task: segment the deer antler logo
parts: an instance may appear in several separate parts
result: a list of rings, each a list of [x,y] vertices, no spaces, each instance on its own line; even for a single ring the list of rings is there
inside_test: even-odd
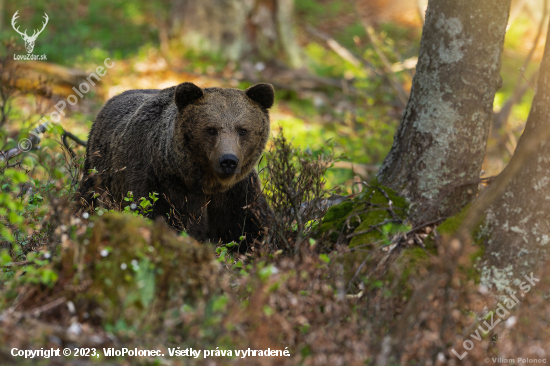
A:
[[[27,53],[32,53],[35,43],[36,39],[38,36],[44,29],[47,24],[49,19],[46,13],[45,13],[44,17],[45,21],[41,30],[40,31],[34,30],[34,31],[31,37],[26,34],[27,30],[26,29],[24,33],[19,31],[19,27],[16,28],[16,20],[18,17],[18,11],[15,11],[17,12],[13,15],[11,23],[14,30],[21,35],[25,43],[25,46]]]

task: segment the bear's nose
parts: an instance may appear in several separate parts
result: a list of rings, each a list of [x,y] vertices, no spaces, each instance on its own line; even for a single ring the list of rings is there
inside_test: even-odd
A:
[[[233,174],[238,164],[239,160],[236,155],[230,154],[223,154],[219,160],[219,163],[222,169],[225,174]]]

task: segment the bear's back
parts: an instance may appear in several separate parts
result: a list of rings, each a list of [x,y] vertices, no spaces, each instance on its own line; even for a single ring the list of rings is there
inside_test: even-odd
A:
[[[104,139],[114,132],[118,125],[122,124],[128,121],[135,112],[147,101],[158,94],[159,90],[149,89],[143,90],[130,90],[122,93],[108,100],[104,107],[100,110],[92,127],[92,131],[90,134],[90,140],[101,136],[101,140],[106,140]],[[93,144],[95,142],[89,141]]]
[[[86,169],[95,169],[100,172],[108,169],[112,163],[113,151],[116,138],[129,122],[142,105],[152,98],[159,94],[159,90],[147,89],[149,90],[129,90],[113,97],[107,101],[98,114],[92,126],[89,136],[87,151],[87,160]]]
[[[129,90],[111,98],[99,112],[90,132],[86,158],[85,170],[95,169],[99,173],[106,188],[118,194],[118,185],[126,185],[125,181],[128,174],[136,176],[136,171],[146,170],[151,164],[151,156],[158,156],[156,145],[161,140],[166,140],[170,130],[169,126],[175,117],[176,109],[174,102],[174,87],[161,90]],[[152,149],[155,153],[151,154]]]

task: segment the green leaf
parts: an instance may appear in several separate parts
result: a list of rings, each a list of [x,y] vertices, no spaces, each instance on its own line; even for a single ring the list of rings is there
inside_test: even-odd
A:
[[[57,135],[61,135],[65,132],[63,128],[58,124],[54,124],[52,127],[51,132],[52,132]]]
[[[4,249],[0,251],[0,266],[3,266],[11,262],[12,260],[12,259],[7,249]]]
[[[8,218],[10,222],[11,223],[17,225],[21,224],[24,220],[24,218],[12,211],[8,213]]]
[[[13,175],[12,179],[15,184],[24,183],[28,181],[28,176],[25,172],[21,171],[16,171]]]
[[[268,305],[264,305],[263,310],[263,311],[268,317],[272,315],[274,312],[272,308]]]
[[[220,296],[214,300],[212,307],[212,308],[214,312],[221,311],[225,310],[228,300],[227,296],[223,295]]]
[[[259,270],[259,276],[261,280],[265,282],[271,275],[278,273],[278,269],[272,265],[269,265]]]

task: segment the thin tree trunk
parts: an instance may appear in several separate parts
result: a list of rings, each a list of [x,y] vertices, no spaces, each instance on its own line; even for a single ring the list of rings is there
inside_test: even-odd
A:
[[[173,24],[174,28],[172,33],[179,34],[185,47],[221,56],[226,59],[236,61],[246,58],[261,60],[273,60],[282,61],[292,67],[299,67],[301,63],[298,46],[294,36],[293,9],[293,0],[253,0],[249,1],[233,0],[181,0],[174,2]]]
[[[521,137],[515,154],[501,176],[512,175],[510,182],[504,191],[486,212],[486,233],[488,237],[485,254],[485,261],[482,265],[482,281],[487,285],[493,285],[499,290],[516,291],[518,286],[513,281],[534,272],[536,278],[536,268],[550,259],[550,141],[550,69],[550,30],[549,30],[539,76],[536,92],[524,132]]]
[[[426,15],[417,67],[409,100],[391,150],[384,162],[378,176],[380,182],[395,189],[411,201],[411,217],[414,222],[428,221],[457,212],[475,197],[493,111],[494,95],[501,85],[500,68],[503,45],[510,5],[510,0],[458,0],[454,1],[430,0]]]

